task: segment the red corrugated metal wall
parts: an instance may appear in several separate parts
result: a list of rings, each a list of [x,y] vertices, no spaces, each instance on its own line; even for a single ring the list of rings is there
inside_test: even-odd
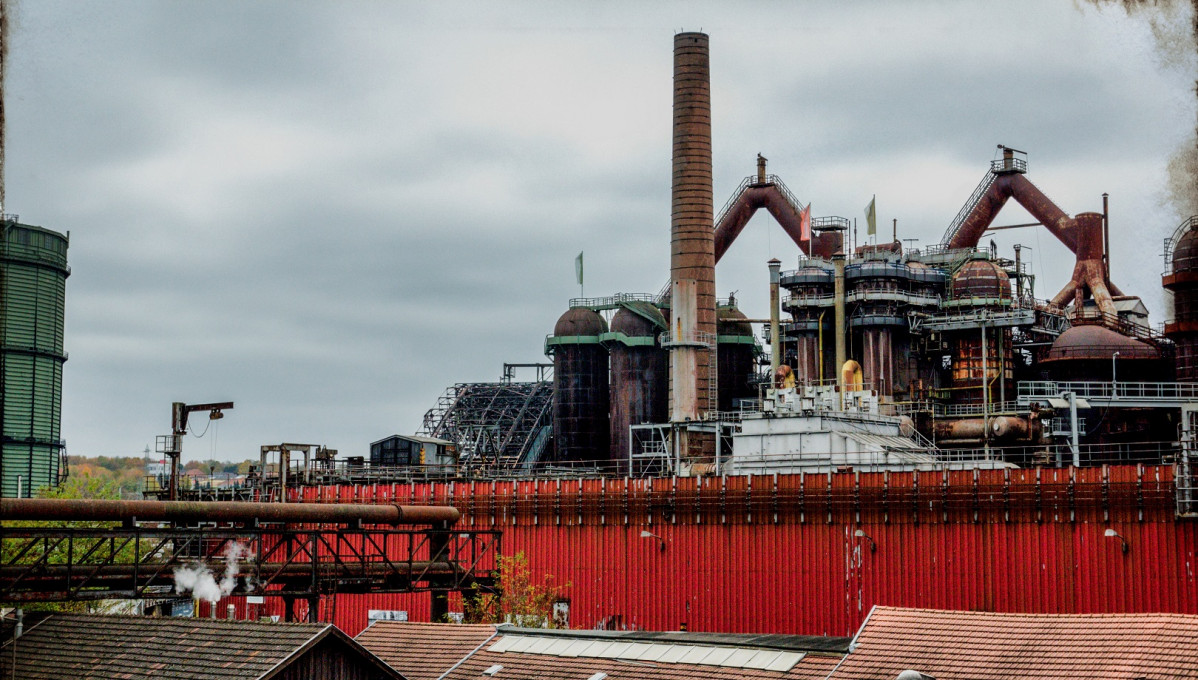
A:
[[[636,480],[562,480],[308,488],[302,491],[302,500],[320,502],[451,503],[464,512],[459,527],[503,529],[503,553],[524,552],[535,574],[552,574],[557,582],[570,582],[571,626],[587,628],[607,623],[646,629],[708,631],[851,635],[873,605],[1030,612],[1198,612],[1194,565],[1197,523],[1175,519],[1171,468],[1126,466],[1109,468],[928,473],[870,473]],[[321,617],[356,635],[366,624],[368,609],[405,609],[413,621],[429,618],[429,594],[341,596],[322,605]],[[1114,527],[1131,545],[1125,555],[1117,538],[1104,538],[1105,529]],[[263,613],[281,613],[281,604],[268,597]],[[461,609],[456,596],[450,610]]]

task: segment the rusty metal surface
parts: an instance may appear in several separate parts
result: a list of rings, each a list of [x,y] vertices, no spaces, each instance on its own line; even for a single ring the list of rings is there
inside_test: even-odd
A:
[[[1008,303],[1012,300],[1012,289],[1008,274],[993,262],[982,260],[974,260],[965,264],[954,274],[951,286],[951,294],[954,299],[965,299],[974,298],[1001,301]]]
[[[223,595],[239,592],[278,597],[315,597],[328,592],[389,592],[444,591],[467,588],[476,582],[489,582],[499,548],[499,531],[434,528],[379,528],[342,527],[334,531],[320,524],[295,528],[237,528],[126,526],[110,528],[35,526],[6,526],[0,536],[0,601],[52,601],[155,597],[172,592],[178,570],[219,576]]]
[[[1064,307],[1089,292],[1104,316],[1117,320],[1117,314],[1112,296],[1122,294],[1121,290],[1111,282],[1105,260],[1104,243],[1104,219],[1102,213],[1082,212],[1072,218],[1058,207],[1021,173],[999,175],[976,205],[947,245],[951,248],[971,248],[976,246],[981,237],[1009,198],[1013,198],[1077,256],[1071,280],[1051,299],[1051,305]]]
[[[386,505],[330,505],[299,503],[199,502],[181,501],[37,499],[2,498],[0,502],[0,520],[43,521],[160,521],[185,523],[206,522],[244,522],[346,524],[353,523],[374,524],[425,524],[457,521],[461,514],[453,507]]]
[[[582,629],[607,624],[654,630],[677,630],[684,621],[691,631],[756,632],[832,635],[853,634],[873,604],[986,611],[1088,613],[1140,611],[1198,613],[1198,579],[1190,567],[1198,555],[1198,523],[1175,520],[1172,467],[1124,466],[1080,469],[788,475],[698,479],[608,480],[599,479],[313,488],[305,491],[307,500],[449,503],[463,510],[462,527],[502,529],[504,554],[524,553],[534,574],[552,574],[556,583],[570,582],[571,624]],[[428,595],[360,596],[337,601],[335,622],[351,633],[364,627],[366,608],[405,609],[415,621],[427,611]],[[1115,528],[1132,546],[1124,555],[1118,541],[1104,537],[1105,528]],[[859,528],[877,543],[876,553],[853,533]],[[654,538],[639,538],[645,529],[665,540],[665,551]]]
[[[1058,361],[1102,361],[1107,372],[1101,378],[1093,374],[1090,379],[1111,379],[1109,363],[1114,352],[1118,352],[1120,361],[1137,360],[1159,360],[1161,356],[1160,350],[1151,344],[1131,338],[1104,327],[1095,325],[1072,326],[1057,338],[1039,363],[1048,363]]]
[[[866,327],[861,334],[861,360],[864,383],[884,396],[892,396],[895,390],[894,341],[892,331],[885,327]]]
[[[668,354],[657,345],[628,345],[617,341],[610,344],[610,459],[623,462],[627,460],[629,453],[629,426],[634,424],[666,422],[668,409]],[[615,333],[621,333],[630,338],[654,338],[659,330],[656,324],[643,316],[628,309],[620,309],[612,319],[611,330]]]
[[[830,258],[833,253],[841,251],[843,237],[840,232],[824,232],[812,235],[810,245],[802,236],[800,216],[776,185],[769,184],[746,186],[735,200],[719,224],[715,225],[714,246],[716,263],[721,259],[758,209],[765,208],[799,248],[803,252],[811,256]]]
[[[716,331],[715,307],[713,215],[710,98],[709,38],[704,33],[684,32],[674,36],[674,77],[671,241],[671,336],[684,342],[694,343],[700,338],[713,338]],[[712,374],[713,349],[682,345],[671,349],[670,420],[676,422],[698,420],[710,401],[710,391],[715,389],[717,377]],[[697,433],[692,433],[697,441],[682,443],[688,456],[702,456],[708,448]]]
[[[756,350],[752,327],[746,316],[736,307],[719,307],[717,311],[717,324],[719,340],[717,349],[718,353],[717,365],[718,375],[718,411],[725,412],[737,410],[738,400],[755,398],[759,395],[753,381],[756,371]]]
[[[1008,199],[1012,197],[1072,251],[1077,252],[1071,229],[1074,221],[1021,174],[1005,174],[998,176],[949,243],[949,248],[968,248],[976,246],[985,230],[993,221]]]
[[[565,312],[555,326],[555,338],[577,341],[558,345],[554,348],[553,421],[554,442],[552,461],[592,461],[607,458],[609,447],[609,370],[607,349],[600,344],[599,336],[607,331],[607,324],[597,312],[578,306]]]

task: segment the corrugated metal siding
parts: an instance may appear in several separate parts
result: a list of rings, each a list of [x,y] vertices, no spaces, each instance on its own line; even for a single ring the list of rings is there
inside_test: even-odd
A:
[[[607,623],[646,629],[739,632],[852,635],[873,605],[1023,612],[1198,612],[1198,589],[1193,570],[1198,523],[1174,520],[1171,468],[1130,466],[1073,470],[788,475],[694,479],[533,481],[312,488],[303,490],[303,500],[333,502],[452,503],[464,512],[460,527],[502,528],[504,554],[525,553],[535,573],[553,575],[556,582],[570,582],[571,626],[588,628]],[[412,620],[428,620],[429,594],[341,595],[323,605],[321,615],[353,635],[365,627],[368,609],[405,609]],[[1115,528],[1132,546],[1125,556],[1118,540],[1102,536],[1107,527]],[[876,542],[876,552],[853,533],[859,528]],[[664,552],[655,539],[639,537],[645,529],[665,539]],[[266,608],[281,614],[281,604],[268,598]],[[450,609],[460,611],[460,599],[454,597]]]
[[[14,496],[17,491],[19,477],[25,496],[33,489],[57,482],[59,460],[60,418],[65,293],[67,240],[63,236],[40,228],[6,223],[0,243],[0,422],[0,431],[7,440],[0,452],[0,496]]]

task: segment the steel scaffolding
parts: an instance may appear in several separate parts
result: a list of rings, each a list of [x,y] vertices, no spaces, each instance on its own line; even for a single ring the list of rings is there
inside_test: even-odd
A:
[[[538,381],[518,382],[510,379],[510,372],[505,370],[506,379],[499,382],[477,383],[458,383],[448,388],[434,407],[425,414],[422,428],[416,433],[455,442],[463,465],[472,469],[511,468],[537,463],[551,435],[553,388],[551,368],[543,368],[538,371]]]

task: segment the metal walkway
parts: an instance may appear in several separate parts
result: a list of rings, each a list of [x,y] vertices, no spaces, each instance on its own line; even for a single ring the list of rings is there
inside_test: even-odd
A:
[[[1059,398],[1062,393],[1074,392],[1078,398],[1084,399],[1093,406],[1113,406],[1135,408],[1179,408],[1188,404],[1198,404],[1198,383],[1158,382],[1146,382],[1076,381],[1064,382],[1042,381],[1022,381],[1017,384],[1017,402],[1024,407],[1035,401],[1040,401],[1050,398]]]

